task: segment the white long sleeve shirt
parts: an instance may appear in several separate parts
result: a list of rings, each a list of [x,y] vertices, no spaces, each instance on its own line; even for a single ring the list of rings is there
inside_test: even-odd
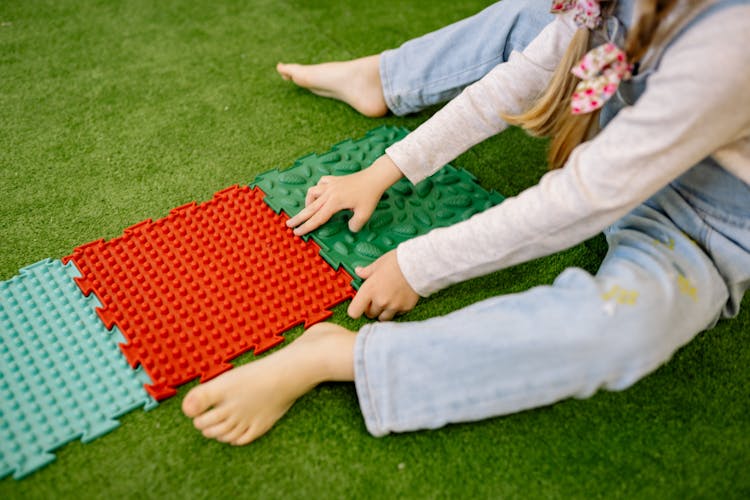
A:
[[[712,155],[725,169],[750,185],[750,4],[745,3],[721,9],[682,34],[666,50],[657,70],[649,77],[647,89],[635,105],[623,109],[595,138],[576,147],[563,168],[546,173],[538,184],[488,210],[452,227],[437,229],[401,244],[397,251],[399,266],[410,285],[424,297],[448,285],[568,248],[602,231],[708,155]],[[406,138],[385,151],[411,182],[417,183],[477,143],[507,128],[499,113],[521,113],[545,87],[576,29],[571,15],[558,15],[522,53],[514,52],[509,59],[467,89]]]

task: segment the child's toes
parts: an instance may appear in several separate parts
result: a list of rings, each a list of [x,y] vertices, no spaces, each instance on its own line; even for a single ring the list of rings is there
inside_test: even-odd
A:
[[[229,412],[225,407],[222,406],[212,409],[204,413],[199,415],[192,420],[196,429],[201,430],[211,427],[227,419]]]
[[[198,416],[219,402],[217,395],[213,395],[208,385],[201,385],[192,389],[184,398],[182,404],[182,409],[184,414],[191,418]]]
[[[226,443],[231,443],[236,440],[246,432],[248,428],[247,424],[239,424],[222,436],[216,439],[220,441]]]
[[[288,65],[283,63],[279,62],[276,67],[277,71],[282,77],[282,78],[286,80],[290,80],[291,78],[289,72]]]
[[[233,446],[242,446],[248,444],[258,437],[257,432],[251,425],[243,434],[236,439],[230,442]]]
[[[203,429],[202,434],[207,438],[217,439],[227,434],[235,428],[236,424],[233,420],[227,419],[217,424]]]

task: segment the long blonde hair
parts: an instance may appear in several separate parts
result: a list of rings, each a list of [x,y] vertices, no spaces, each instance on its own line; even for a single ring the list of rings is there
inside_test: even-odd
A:
[[[580,60],[589,48],[590,31],[583,27],[575,33],[561,61],[558,65],[546,89],[527,110],[517,115],[500,115],[509,124],[523,127],[531,135],[551,138],[548,153],[549,168],[553,169],[562,167],[575,147],[586,139],[597,130],[599,110],[586,114],[572,115],[571,110],[571,97],[578,82],[577,78],[570,71]],[[638,18],[629,32],[624,47],[629,62],[635,62],[640,60],[654,41],[659,25],[675,5],[678,0],[639,0],[637,6]],[[611,15],[614,7],[614,2],[601,0],[603,16]]]

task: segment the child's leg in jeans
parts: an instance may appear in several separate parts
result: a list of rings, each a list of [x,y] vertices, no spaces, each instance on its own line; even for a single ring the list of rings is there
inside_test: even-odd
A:
[[[545,0],[503,0],[485,9],[476,15],[405,43],[397,49],[351,61],[306,65],[280,63],[277,68],[282,76],[320,95],[342,100],[367,116],[382,116],[389,110],[398,115],[404,115],[450,99],[468,85],[479,79],[499,63],[506,61],[511,52],[523,50],[553,17],[549,12],[549,2]]]
[[[472,421],[546,405],[568,397],[588,397],[601,387],[616,390],[626,388],[667,361],[675,351],[717,320],[729,297],[726,284],[709,257],[661,212],[644,205],[622,220],[609,232],[610,252],[595,277],[579,269],[568,269],[550,286],[540,286],[523,293],[489,299],[449,315],[417,323],[376,323],[368,325],[359,332],[355,349],[355,379],[360,405],[369,431],[376,436],[394,432],[440,427],[448,423]]]
[[[385,101],[392,112],[398,116],[419,111],[429,106],[447,101],[458,95],[463,88],[480,79],[498,64],[505,62],[513,51],[522,51],[554,17],[550,12],[550,2],[545,0],[503,0],[486,8],[477,14],[433,32],[407,42],[397,49],[383,52],[380,59],[380,74]]]

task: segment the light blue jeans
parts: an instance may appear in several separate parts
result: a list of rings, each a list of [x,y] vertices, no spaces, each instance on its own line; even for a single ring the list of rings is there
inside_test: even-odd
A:
[[[615,391],[626,388],[667,361],[675,351],[722,317],[736,316],[744,292],[750,287],[750,186],[725,171],[710,159],[706,159],[605,231],[610,249],[595,277],[578,268],[567,269],[551,285],[486,300],[453,313],[421,322],[392,322],[368,324],[359,331],[355,347],[355,383],[366,426],[373,435],[440,427],[448,423],[477,420],[545,405],[570,397],[588,397],[601,387]],[[460,76],[480,66],[460,40],[447,43],[440,32],[430,35],[432,47],[452,47],[441,55],[454,77],[450,85],[436,87],[431,68],[426,86],[410,82],[411,98],[398,97],[398,109],[414,109],[459,88]],[[460,25],[460,32],[473,35],[490,25],[505,33],[500,6],[494,6]],[[412,72],[388,81],[418,82],[420,75]],[[478,35],[467,46],[485,49],[487,40]],[[389,62],[387,67],[417,70],[415,65]],[[449,40],[455,34],[450,27],[445,32]],[[403,46],[420,46],[419,39]],[[483,51],[476,59],[484,61],[487,55]]]
[[[499,63],[505,62],[513,51],[522,51],[552,19],[549,0],[504,0],[488,7],[476,15],[405,43],[401,47],[381,53],[380,74],[386,104],[395,115],[404,115],[419,111],[429,106],[449,100],[458,94],[462,89],[481,78]]]

